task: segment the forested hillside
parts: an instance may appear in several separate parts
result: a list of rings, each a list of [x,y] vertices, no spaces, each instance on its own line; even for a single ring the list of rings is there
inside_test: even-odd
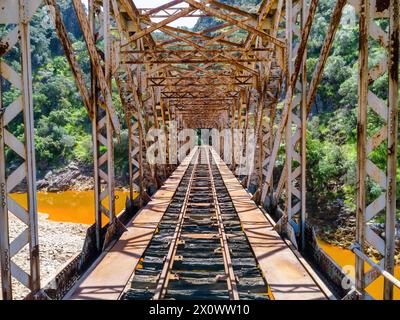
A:
[[[91,125],[63,51],[45,8],[36,14],[31,23],[31,40],[33,79],[33,91],[35,126],[35,133],[36,155],[38,173],[39,179],[50,170],[66,166],[73,161],[78,163],[90,170],[92,163],[92,152]],[[67,0],[59,0],[65,23],[74,47],[79,62],[85,74],[88,84],[90,77],[90,66],[86,46],[82,39],[79,25],[71,1]],[[127,131],[123,130],[121,137],[121,143],[116,146],[116,161],[117,175],[122,176],[126,171],[125,149],[121,152],[120,148],[126,148]],[[3,81],[4,99],[4,104],[8,105],[17,93],[9,88],[9,84]],[[14,48],[5,58],[10,61],[16,70],[21,68],[16,62],[19,54],[18,49]],[[17,131],[17,136],[23,134],[23,126],[15,121],[13,130]],[[9,162],[17,161],[15,154],[8,152],[6,156]],[[114,101],[117,108],[121,106],[116,94]],[[4,34],[4,30],[0,29],[0,35]]]
[[[342,25],[337,34],[330,58],[327,63],[309,123],[308,132],[308,187],[310,204],[315,211],[336,214],[339,209],[354,210],[355,199],[356,123],[357,88],[358,27],[353,25]],[[43,23],[45,11],[35,17],[32,23],[32,51],[36,137],[36,150],[39,176],[53,168],[62,167],[73,161],[79,162],[82,166],[90,167],[92,159],[90,123],[54,30]],[[320,0],[318,10],[309,41],[307,65],[309,80],[314,69],[327,29],[335,0]],[[67,27],[72,39],[82,68],[89,76],[89,61],[70,0],[59,0]],[[116,162],[117,174],[121,177],[126,175],[126,130],[122,130],[121,144],[116,146]],[[255,12],[258,0],[224,0],[223,2],[233,5],[244,6],[246,10]],[[374,83],[374,90],[383,97],[387,97],[386,86],[387,77],[384,77]],[[385,166],[385,145],[381,145],[381,150],[373,153],[372,158],[381,168]],[[212,26],[218,23],[215,19],[205,18],[199,20],[194,29]],[[371,65],[382,55],[381,48],[372,46]],[[381,125],[377,117],[371,113],[369,130],[373,131]],[[5,96],[5,105],[12,101],[16,92],[8,91]],[[17,132],[22,135],[23,126],[15,123]],[[19,53],[15,50],[6,58],[11,60]],[[120,108],[119,99],[115,97],[115,105]],[[12,161],[14,155],[10,153],[6,156]],[[373,191],[380,192],[375,186],[371,185]],[[347,10],[344,15],[352,15],[351,11]],[[7,82],[2,85],[7,89]],[[5,31],[0,29],[0,35]]]

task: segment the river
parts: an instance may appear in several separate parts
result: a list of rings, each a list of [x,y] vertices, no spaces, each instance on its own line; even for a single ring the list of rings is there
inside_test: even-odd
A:
[[[329,244],[320,240],[318,242],[320,246],[336,263],[342,267],[348,267],[344,270],[349,270],[352,277],[354,277],[355,255],[351,250],[346,249],[336,246]],[[383,299],[383,277],[381,277],[367,288],[367,292],[376,299]],[[395,287],[394,292],[394,296],[395,300],[400,300],[400,289]],[[395,267],[395,277],[400,280],[400,266]],[[370,269],[370,267],[366,262],[365,267],[366,270]]]
[[[68,222],[92,225],[95,221],[94,210],[94,191],[65,191],[56,193],[40,192],[37,193],[38,209],[38,213],[48,215],[48,220],[60,222]],[[126,196],[128,196],[130,192],[122,191],[116,191],[115,193],[116,197],[115,204],[117,214],[121,212],[125,207]],[[19,193],[15,193],[10,196],[21,205],[25,207],[26,201],[26,194]],[[103,224],[107,224],[107,219],[103,219]]]

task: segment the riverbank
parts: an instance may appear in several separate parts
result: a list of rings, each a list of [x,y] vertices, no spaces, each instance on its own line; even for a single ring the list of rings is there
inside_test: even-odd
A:
[[[37,181],[37,187],[38,191],[49,192],[57,192],[73,190],[78,191],[88,191],[94,189],[94,185],[93,170],[91,167],[85,166],[75,163],[71,163],[67,166],[59,169],[53,170],[48,171],[43,178]],[[115,185],[116,189],[124,190],[127,182],[120,178],[115,177]],[[24,192],[23,188],[22,190],[17,190]]]
[[[46,214],[39,214],[38,227],[39,233],[40,255],[40,265],[41,285],[44,286],[48,281],[54,277],[61,267],[82,250],[82,249],[88,226],[83,224],[48,221]],[[25,271],[29,271],[28,245],[19,252],[12,260]],[[10,236],[12,240],[26,227],[22,222],[10,214]],[[13,279],[14,299],[22,299],[28,294],[28,290],[22,285]]]
[[[81,224],[91,225],[95,223],[95,203],[93,190],[85,191],[67,190],[69,191],[55,192],[47,192],[39,191],[37,194],[37,199],[38,211],[48,215],[48,220],[59,222],[69,222]],[[126,198],[129,197],[129,192],[116,190],[115,193],[115,210],[117,215],[125,208],[126,202]],[[26,194],[22,193],[14,193],[10,196],[21,205],[25,205],[26,201]],[[102,223],[107,223],[105,216]]]
[[[318,238],[329,244],[346,249],[355,242],[356,226],[356,220],[355,213],[343,207],[333,213],[334,214],[311,214],[309,220],[314,227]],[[395,263],[400,265],[400,221],[397,221],[397,233],[396,248]],[[379,223],[370,223],[370,228],[380,236],[384,237],[385,230],[384,229],[384,225]],[[372,257],[378,260],[381,258],[377,251],[371,247],[367,247],[367,254]]]

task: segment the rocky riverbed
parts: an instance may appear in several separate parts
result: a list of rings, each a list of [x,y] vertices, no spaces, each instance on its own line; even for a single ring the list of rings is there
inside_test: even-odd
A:
[[[57,192],[69,190],[85,191],[93,189],[94,183],[93,175],[92,171],[87,168],[80,167],[76,164],[72,163],[67,166],[61,169],[56,170],[52,171],[48,171],[43,178],[37,181],[37,186],[38,190],[50,192]]]
[[[39,227],[40,262],[41,285],[44,286],[49,280],[53,278],[62,266],[78,253],[81,252],[88,226],[74,223],[63,223],[48,221],[45,214],[39,214]],[[29,271],[28,248],[27,245],[22,251],[13,258],[13,261],[25,271]],[[10,213],[10,236],[12,240],[23,230],[24,224],[12,215]],[[29,291],[26,288],[13,279],[14,299],[23,299]],[[1,299],[1,291],[0,296]]]
[[[37,174],[37,191],[50,192],[59,192],[71,190],[78,191],[88,191],[94,189],[93,167],[83,164],[73,162],[64,167],[48,171],[43,175]],[[155,186],[156,183],[153,177],[152,170],[148,164],[144,164],[143,167],[144,181],[144,185],[149,187],[148,188],[147,192],[152,194],[156,191]],[[118,190],[126,190],[129,183],[129,176],[127,172],[125,176],[115,176],[115,188]],[[26,182],[27,181],[20,183],[12,192],[25,193],[27,189]],[[160,169],[159,174],[163,173],[162,169]],[[166,179],[163,176],[161,180]]]
[[[355,242],[356,226],[356,220],[355,213],[345,207],[341,207],[340,209],[335,211],[334,215],[315,215],[310,219],[315,229],[317,234],[320,239],[334,245],[347,248]],[[396,244],[397,246],[395,260],[396,264],[400,264],[400,220],[398,220],[396,228],[397,232],[397,237]],[[369,223],[372,230],[382,237],[385,235],[384,224],[376,223]],[[373,247],[367,247],[367,254],[378,259],[382,258]]]

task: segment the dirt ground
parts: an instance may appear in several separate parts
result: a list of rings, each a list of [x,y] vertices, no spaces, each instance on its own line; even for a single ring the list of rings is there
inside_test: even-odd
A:
[[[39,234],[40,256],[40,264],[41,284],[42,288],[49,280],[53,278],[62,266],[74,256],[81,251],[88,226],[74,223],[64,223],[48,221],[45,214],[39,214]],[[27,253],[29,247],[25,246],[20,253],[13,257],[14,262],[25,271],[29,271],[29,261]],[[10,213],[10,236],[12,240],[22,231],[25,225]],[[23,299],[29,291],[24,286],[13,279],[13,283],[14,299]],[[1,291],[0,298],[1,300]]]

